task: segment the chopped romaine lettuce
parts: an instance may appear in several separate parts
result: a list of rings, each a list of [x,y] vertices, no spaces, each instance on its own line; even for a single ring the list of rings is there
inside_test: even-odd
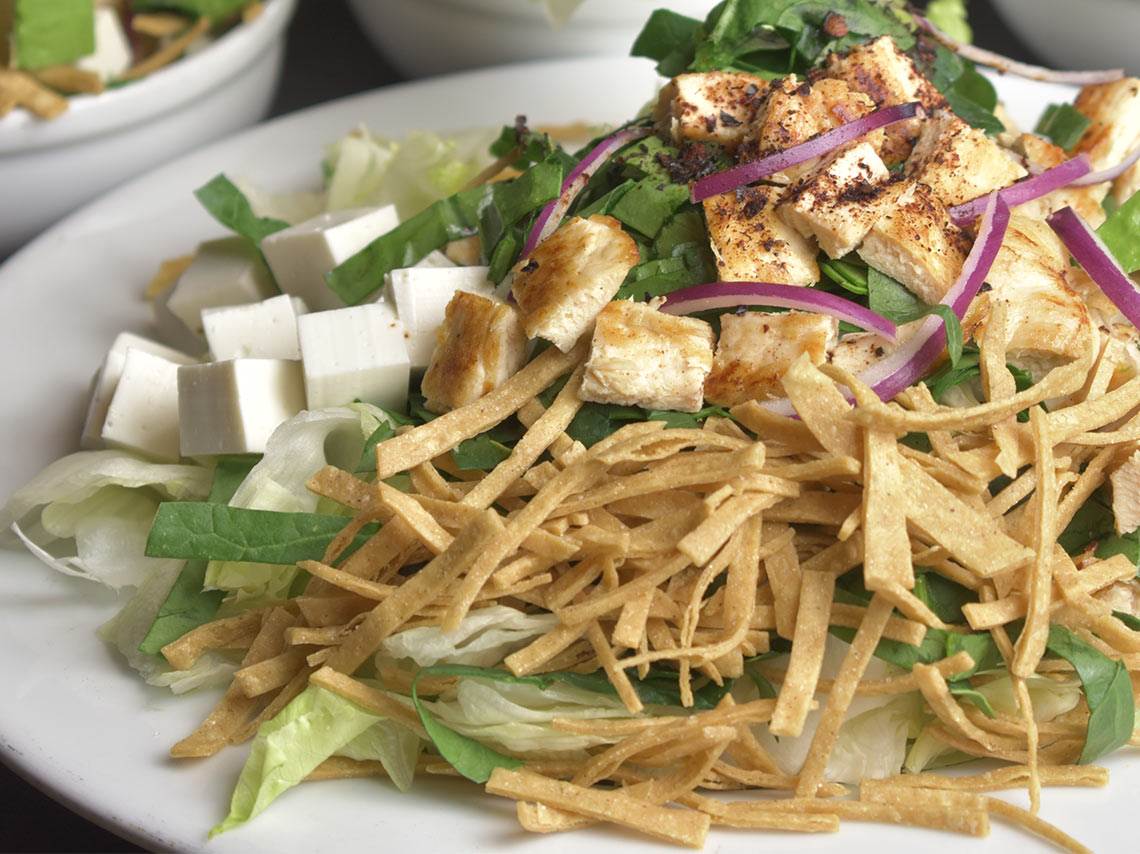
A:
[[[92,53],[95,49],[94,18],[94,0],[15,0],[12,36],[15,58],[19,68],[33,70],[48,66],[69,65],[82,56]]]

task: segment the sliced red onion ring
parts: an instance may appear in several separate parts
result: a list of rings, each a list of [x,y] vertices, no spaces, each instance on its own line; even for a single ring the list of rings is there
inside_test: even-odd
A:
[[[555,230],[571,204],[593,175],[609,158],[613,153],[632,142],[650,135],[653,131],[651,127],[634,127],[624,129],[606,138],[585,155],[563,181],[559,197],[546,204],[538,216],[527,238],[520,257],[524,258],[531,254],[537,245]]]
[[[1060,238],[1068,250],[1089,276],[1134,326],[1140,326],[1140,292],[1113,254],[1086,221],[1070,207],[1065,207],[1049,215],[1047,222]]]
[[[820,134],[806,141],[757,160],[746,162],[698,180],[692,185],[691,196],[693,202],[698,203],[708,198],[728,192],[785,169],[821,156],[852,141],[869,132],[903,120],[923,116],[925,112],[919,102],[915,101],[879,109],[860,118]]]
[[[1117,165],[1088,174],[1071,182],[1074,186],[1084,186],[1093,185],[1116,179],[1136,163],[1140,158],[1140,147],[1137,147]]]
[[[686,314],[709,310],[731,308],[744,305],[754,305],[805,310],[832,316],[878,334],[892,342],[896,339],[897,327],[885,317],[854,302],[828,292],[812,288],[770,283],[748,282],[717,282],[693,286],[669,293],[661,310],[670,314]]]
[[[942,31],[926,18],[920,15],[914,15],[916,22],[936,39],[955,52],[968,59],[1003,73],[1009,73],[1040,81],[1081,85],[1112,82],[1122,79],[1124,75],[1123,69],[1080,71],[1060,71],[1013,60],[1000,54],[958,41]]]
[[[1041,172],[1037,175],[1023,180],[1001,189],[998,193],[1007,206],[1011,208],[1033,200],[1063,187],[1074,183],[1079,179],[1088,175],[1091,170],[1091,164],[1087,156],[1082,153],[1056,166]],[[954,223],[959,226],[969,225],[982,213],[987,204],[989,196],[984,195],[950,208],[949,212]]]
[[[945,347],[944,321],[936,315],[928,315],[914,335],[884,358],[860,373],[857,378],[872,388],[880,399],[888,401],[922,377]],[[989,195],[976,240],[955,283],[940,302],[949,306],[960,319],[981,287],[1001,246],[1009,219],[1009,208],[996,191]],[[784,398],[772,401],[761,401],[762,405],[780,414],[794,414],[788,400]]]

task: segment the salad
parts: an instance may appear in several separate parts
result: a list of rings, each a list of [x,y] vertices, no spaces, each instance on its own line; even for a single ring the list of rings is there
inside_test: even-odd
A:
[[[0,5],[0,116],[20,106],[40,119],[51,120],[67,112],[69,95],[92,94],[142,78],[189,53],[199,50],[234,26],[257,17],[262,11],[261,0],[8,0]]]
[[[42,478],[8,505],[20,531],[59,568],[91,573],[97,550],[66,556],[57,540],[82,544],[122,532],[133,510],[149,529],[150,554],[191,561],[150,577],[112,630],[154,679],[188,687],[225,669],[224,650],[240,645],[247,656],[207,726],[179,744],[179,756],[212,752],[244,731],[258,730],[229,815],[219,829],[244,821],[301,777],[385,773],[397,786],[419,773],[458,773],[518,801],[523,826],[550,831],[615,820],[680,842],[698,844],[712,825],[830,830],[843,818],[919,822],[969,833],[984,833],[991,813],[1081,850],[1048,824],[978,792],[1011,786],[1104,784],[1093,760],[1132,739],[1135,713],[1129,673],[1134,630],[1135,535],[1127,530],[1132,428],[1126,418],[1137,403],[1129,358],[1128,201],[1109,215],[1097,192],[1126,175],[1133,139],[1112,163],[1093,165],[1081,139],[972,173],[969,180],[999,182],[948,205],[930,194],[966,190],[925,171],[924,182],[906,171],[953,159],[911,161],[947,133],[986,146],[936,103],[940,92],[956,115],[985,118],[985,88],[928,27],[894,8],[854,3],[849,16],[806,20],[820,43],[800,60],[840,75],[769,84],[751,42],[758,6],[729,2],[705,27],[657,14],[637,44],[660,62],[675,86],[662,96],[652,132],[647,119],[606,134],[570,157],[541,133],[511,125],[493,150],[518,177],[469,185],[366,245],[327,278],[336,294],[396,273],[440,248],[460,253],[479,234],[487,278],[510,283],[515,303],[464,291],[447,301],[446,326],[407,407],[353,406],[306,412],[277,428],[256,464],[227,452],[163,464],[125,453],[61,501]],[[724,186],[768,157],[762,139],[725,140],[743,124],[728,108],[748,108],[762,88],[770,108],[838,89],[842,69],[837,65],[875,46],[924,46],[947,77],[896,105],[848,96],[831,131],[805,133],[810,149],[776,145],[777,169]],[[892,193],[857,249],[813,259],[827,288],[720,274],[725,265],[764,260],[765,238],[742,258],[731,252],[783,185],[793,201],[814,195],[777,239],[795,245],[844,240],[818,218],[827,188],[819,178],[837,163],[873,175],[873,154],[887,171],[843,198],[860,200],[856,213],[875,207],[876,192]],[[776,384],[731,400],[739,367],[720,371],[719,400],[707,400],[734,326],[755,323],[786,349],[798,329],[798,352],[769,354],[752,376],[786,356]],[[1057,234],[1090,277],[1081,300],[1062,301],[1064,288],[1014,293],[1005,265]],[[575,336],[583,309],[545,311],[543,275],[585,258],[612,288]],[[273,236],[286,224],[253,212],[231,181],[212,182],[198,195],[246,239],[254,239],[275,274]],[[552,343],[486,380],[473,401],[442,365],[454,338],[485,367],[512,357],[510,324]],[[942,252],[910,255],[891,227],[902,211],[942,212]],[[921,771],[983,753],[1009,763],[1000,772],[966,773],[964,789]],[[1018,302],[1043,293],[1058,322],[1071,324],[1042,347],[1034,312]],[[1092,107],[1114,81],[1091,83],[1075,104],[1099,139],[1110,122]],[[736,97],[690,113],[683,86],[722,84]],[[839,334],[864,364],[811,358],[811,342]],[[148,512],[129,489],[91,499],[91,486],[147,486],[176,499]],[[796,797],[744,801],[713,797],[717,789],[794,791]],[[491,317],[490,331],[467,337],[454,317]],[[326,436],[356,434],[328,468]],[[1046,220],[1022,215],[1026,205],[1066,201]],[[887,151],[912,139],[903,167],[891,170]],[[1082,226],[1099,211],[1108,252]],[[716,55],[717,70],[685,72],[695,57]],[[921,265],[926,279],[912,279],[900,256]],[[957,259],[958,273],[940,281],[936,268]]]

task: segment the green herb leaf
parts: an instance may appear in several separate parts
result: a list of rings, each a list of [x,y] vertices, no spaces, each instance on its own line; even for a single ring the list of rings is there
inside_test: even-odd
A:
[[[95,51],[93,0],[16,0],[11,34],[15,49],[14,53],[21,69],[31,70],[57,65],[70,65],[83,56]]]
[[[1124,662],[1112,660],[1065,627],[1055,624],[1050,627],[1047,649],[1072,664],[1081,680],[1090,711],[1090,715],[1085,744],[1079,759],[1080,764],[1089,763],[1125,744],[1131,739],[1135,723],[1135,707],[1130,678]]]
[[[303,560],[320,560],[332,539],[350,521],[347,517],[307,513],[290,513],[242,508],[207,502],[165,502],[160,505],[147,540],[146,555],[153,557],[249,562],[291,565]],[[379,529],[376,524],[365,526],[355,539],[353,546],[357,547]]]
[[[961,323],[950,306],[942,304],[928,305],[915,295],[901,283],[877,269],[868,267],[868,302],[871,309],[897,324],[908,323],[934,313],[943,320],[951,364],[955,365],[962,355],[963,347]]]
[[[1132,273],[1140,269],[1140,194],[1134,194],[1114,211],[1097,230],[1097,234],[1128,273]]]
[[[1056,145],[1067,151],[1072,149],[1079,141],[1091,123],[1090,119],[1070,104],[1066,103],[1050,104],[1042,113],[1034,132],[1047,137]]]
[[[254,212],[247,198],[224,174],[220,174],[193,193],[210,215],[223,225],[249,240],[257,247],[266,236],[288,227],[289,223],[270,217],[258,217]]]

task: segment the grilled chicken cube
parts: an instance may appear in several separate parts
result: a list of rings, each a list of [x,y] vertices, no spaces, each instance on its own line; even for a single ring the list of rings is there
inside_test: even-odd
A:
[[[1134,532],[1140,527],[1140,451],[1136,451],[1111,473],[1110,479],[1112,489],[1112,506],[1117,534],[1121,536]],[[1127,613],[1135,613],[1135,602],[1132,607],[1127,609]]]
[[[606,305],[597,318],[580,394],[587,401],[639,406],[649,409],[695,412],[702,407],[705,380],[712,366],[714,335],[710,325],[699,319],[666,314],[656,310],[660,302],[644,303],[618,299]]]
[[[870,265],[900,282],[926,303],[931,304],[939,302],[959,276],[968,251],[967,241],[961,230],[953,224],[946,209],[926,184],[913,182],[902,191],[886,213],[875,222],[858,251],[859,256]]]
[[[805,83],[793,75],[771,84],[738,153],[739,159],[750,161],[804,142],[820,134],[862,117],[876,109],[874,102],[866,94],[854,91],[842,80],[824,78]],[[815,167],[819,159],[814,159],[767,176],[766,180],[781,184],[790,184]],[[865,138],[880,149],[886,139],[882,130],[873,132]]]
[[[1115,82],[1089,85],[1082,88],[1074,103],[1076,108],[1092,122],[1074,148],[1073,154],[1084,153],[1088,155],[1095,171],[1117,165],[1140,143],[1140,78],[1127,77]]]
[[[810,285],[819,280],[820,272],[816,261],[817,251],[813,241],[802,236],[777,215],[777,205],[785,191],[773,185],[759,185],[746,187],[707,199],[703,204],[710,241],[717,263],[719,278],[723,281],[759,281],[802,286]]]
[[[1080,357],[1087,344],[1093,324],[1084,301],[1065,281],[1069,255],[1052,230],[1043,222],[1015,213],[1010,219],[1002,245],[986,277],[990,289],[976,296],[964,319],[964,330],[981,343],[985,338],[990,306],[997,300],[1004,302],[1007,309],[1006,331],[1008,362],[1028,371],[1036,381],[1054,367]]]
[[[839,258],[854,250],[903,189],[903,185],[891,182],[891,174],[869,142],[859,142],[837,152],[823,162],[815,172],[805,176],[789,190],[776,210],[784,221],[805,236],[814,236],[825,253],[832,258]]]
[[[1105,217],[1102,203],[1110,186],[1106,183],[1084,187],[1072,186],[1061,188],[1015,208],[1015,212],[1030,218],[1043,219],[1051,212],[1067,206],[1071,207],[1095,228],[1101,224]],[[1031,172],[1039,172],[1059,165],[1068,159],[1068,154],[1062,148],[1035,134],[1026,133],[1017,138],[1013,149],[1023,156],[1025,164]]]
[[[889,36],[882,36],[874,41],[856,46],[846,53],[832,53],[826,60],[825,73],[832,77],[843,80],[855,91],[867,94],[879,108],[918,100],[929,113],[946,106],[948,102],[931,82],[924,77],[911,58],[904,53]],[[889,164],[904,161],[922,127],[922,120],[915,118],[896,124],[887,129],[887,143],[882,153],[883,159]]]
[[[912,337],[922,325],[924,319],[920,319],[898,326],[896,340],[892,342],[875,332],[854,332],[843,335],[828,353],[827,362],[856,376],[881,360]]]
[[[716,142],[733,151],[740,144],[753,119],[768,85],[767,81],[751,74],[710,71],[701,73],[688,73],[677,76],[661,90],[655,114],[658,127],[676,144],[687,142]]]
[[[614,297],[630,269],[639,261],[639,253],[634,240],[623,231],[617,218],[594,214],[588,219],[574,218],[562,225],[516,266],[512,292],[521,312],[527,336],[544,338],[567,353],[582,335],[587,332],[602,308]]]
[[[704,396],[710,403],[731,406],[750,400],[760,400],[784,396],[781,380],[783,375],[800,356],[806,353],[814,364],[822,364],[837,340],[839,322],[833,317],[822,314],[794,311],[774,313],[748,311],[742,314],[725,314],[721,316],[721,331],[709,376],[705,383]]]
[[[525,362],[527,341],[518,310],[510,305],[473,293],[457,291],[446,307],[444,320],[437,333],[436,345],[422,382],[422,391],[426,399],[425,407],[434,412],[442,412],[471,403],[501,384],[520,369]]]
[[[1026,176],[1026,170],[995,142],[948,111],[942,111],[922,124],[922,130],[906,165],[906,175],[930,186],[943,204],[951,206],[965,202],[1009,185]]]

